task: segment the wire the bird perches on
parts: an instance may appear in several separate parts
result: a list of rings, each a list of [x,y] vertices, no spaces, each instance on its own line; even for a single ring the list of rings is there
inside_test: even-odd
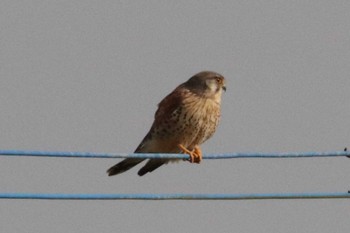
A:
[[[155,153],[154,154],[148,153],[103,153],[81,152],[73,152],[51,151],[36,151],[14,150],[0,150],[0,156],[23,156],[46,157],[75,158],[161,158],[188,159],[190,155],[184,154],[177,154]],[[324,152],[296,152],[274,153],[235,153],[213,154],[204,154],[202,159],[221,159],[244,158],[299,158],[322,157],[339,157],[343,156],[350,157],[350,152],[346,150],[342,151]]]

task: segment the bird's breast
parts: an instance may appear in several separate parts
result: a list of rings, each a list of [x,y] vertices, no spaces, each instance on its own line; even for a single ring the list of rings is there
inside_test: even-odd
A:
[[[194,101],[184,101],[183,108],[181,112],[180,119],[182,119],[180,123],[184,129],[182,137],[185,144],[190,148],[201,144],[212,136],[216,130],[220,117],[220,104],[212,99],[207,99],[199,98]]]
[[[213,135],[217,127],[220,117],[220,104],[214,99],[203,98],[195,95],[186,95],[186,96],[179,105],[170,112],[166,112],[160,120],[159,118],[157,122],[152,128],[150,134],[155,137],[157,143],[154,145],[158,151],[161,146],[163,151],[177,152],[178,148],[177,144],[181,144],[189,149],[193,149],[197,145],[201,144]]]

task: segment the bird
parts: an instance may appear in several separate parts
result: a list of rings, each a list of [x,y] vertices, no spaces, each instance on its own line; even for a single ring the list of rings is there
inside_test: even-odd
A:
[[[222,93],[226,91],[225,78],[218,73],[211,71],[203,71],[194,75],[189,79],[177,87],[158,104],[158,108],[155,114],[153,123],[149,131],[133,153],[184,153],[189,155],[189,162],[194,163],[200,163],[202,159],[202,152],[199,146],[212,136],[216,130],[220,119],[220,110]],[[109,176],[117,175],[124,172],[144,161],[144,158],[127,158],[106,170]],[[138,171],[138,175],[141,176],[153,171],[161,166],[170,162],[178,161],[180,159],[155,158],[150,160]]]

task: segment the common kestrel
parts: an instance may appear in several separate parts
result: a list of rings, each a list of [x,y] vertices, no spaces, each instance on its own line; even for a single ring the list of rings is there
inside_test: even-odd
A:
[[[190,163],[199,163],[202,159],[202,153],[199,146],[213,135],[217,127],[220,117],[220,113],[221,97],[223,90],[226,91],[225,80],[223,76],[217,73],[208,71],[204,71],[195,75],[185,82],[180,85],[160,102],[157,110],[155,114],[155,118],[151,128],[135,151],[135,153],[186,153],[190,155]],[[108,175],[110,176],[122,173],[128,170],[146,159],[132,158],[127,158],[107,170]],[[153,171],[162,165],[178,159],[151,159],[138,171],[138,175],[142,176],[147,173]]]

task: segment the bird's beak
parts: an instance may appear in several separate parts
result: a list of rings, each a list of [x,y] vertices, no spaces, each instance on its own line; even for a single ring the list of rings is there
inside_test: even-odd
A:
[[[224,85],[223,84],[222,88],[226,93],[226,86]]]

